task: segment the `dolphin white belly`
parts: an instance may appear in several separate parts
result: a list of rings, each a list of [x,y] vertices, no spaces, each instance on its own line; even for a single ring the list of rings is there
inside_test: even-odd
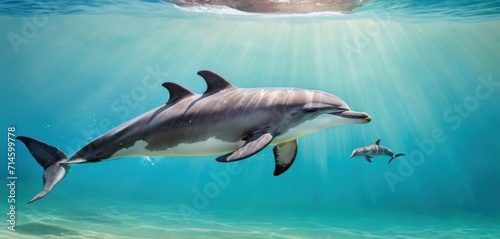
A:
[[[239,148],[243,145],[244,141],[236,142],[226,142],[212,137],[207,140],[193,143],[182,143],[175,147],[164,150],[152,151],[146,149],[148,143],[144,141],[138,141],[131,147],[122,149],[113,154],[110,159],[139,156],[207,156],[224,154],[235,150]]]

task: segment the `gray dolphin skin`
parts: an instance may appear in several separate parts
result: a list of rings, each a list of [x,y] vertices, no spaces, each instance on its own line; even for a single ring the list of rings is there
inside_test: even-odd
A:
[[[179,85],[169,82],[162,84],[169,91],[170,97],[167,103],[126,122],[95,139],[69,157],[58,149],[35,139],[22,136],[18,137],[27,147],[31,154],[44,169],[43,179],[44,183],[42,191],[29,201],[30,203],[45,196],[64,178],[72,164],[92,163],[119,158],[143,156],[182,156],[221,155],[216,160],[220,162],[232,162],[250,157],[269,145],[274,145],[275,167],[274,176],[279,175],[286,171],[294,162],[297,152],[297,138],[331,127],[348,124],[361,124],[370,122],[370,116],[365,113],[351,111],[347,104],[338,97],[324,92],[292,88],[237,88],[217,74],[209,71],[201,71],[197,74],[203,77],[207,85],[207,90],[202,94],[196,94]]]
[[[351,13],[357,8],[365,4],[370,0],[166,0],[180,7],[211,6],[223,6],[235,9],[240,11],[254,13],[271,13],[294,14],[299,14],[321,12],[332,12]]]
[[[371,163],[371,158],[384,155],[392,157],[389,160],[388,164],[390,164],[393,159],[397,157],[404,156],[405,156],[405,154],[399,153],[400,154],[395,154],[389,149],[385,147],[380,145],[380,139],[378,139],[374,144],[358,148],[355,149],[350,157],[350,158],[357,157],[364,157],[367,161]]]

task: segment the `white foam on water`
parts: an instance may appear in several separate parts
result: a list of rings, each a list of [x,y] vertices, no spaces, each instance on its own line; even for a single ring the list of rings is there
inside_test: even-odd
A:
[[[255,13],[245,12],[225,6],[208,5],[204,5],[185,7],[180,7],[176,5],[174,7],[183,11],[208,14],[221,15],[246,16],[250,16],[272,18],[279,18],[302,17],[308,18],[311,17],[318,17],[339,16],[348,15],[340,12],[334,12],[328,11],[308,13],[289,13],[285,14],[279,13]]]

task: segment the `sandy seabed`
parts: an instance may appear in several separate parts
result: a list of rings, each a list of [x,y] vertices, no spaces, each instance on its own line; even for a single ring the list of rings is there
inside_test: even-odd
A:
[[[183,214],[177,206],[148,205],[118,202],[114,203],[109,202],[105,204],[96,202],[74,205],[69,203],[41,209],[34,206],[26,206],[18,212],[18,218],[15,232],[6,230],[6,238],[146,238],[500,238],[500,227],[496,218],[477,217],[477,218],[443,215],[436,217],[426,215],[405,216],[390,214],[356,213],[350,214],[320,215],[316,217],[309,215],[300,218],[295,214],[285,215],[271,214],[267,215],[247,213],[215,213],[202,211],[195,215]]]

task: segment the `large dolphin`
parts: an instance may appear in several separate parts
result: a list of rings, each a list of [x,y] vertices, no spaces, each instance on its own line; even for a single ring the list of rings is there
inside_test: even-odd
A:
[[[299,14],[321,12],[336,12],[349,13],[368,2],[370,0],[166,0],[169,2],[182,7],[205,6],[223,6],[239,10],[239,11],[255,13],[272,13]]]
[[[279,175],[287,170],[294,161],[297,151],[297,138],[334,126],[349,124],[360,124],[370,122],[370,116],[365,113],[351,111],[347,104],[338,97],[321,91],[289,88],[237,88],[217,74],[209,71],[201,71],[197,74],[203,77],[207,85],[207,90],[202,94],[196,94],[179,85],[169,82],[162,84],[169,91],[170,97],[167,103],[128,121],[95,139],[68,158],[63,152],[56,148],[34,139],[22,136],[18,137],[27,147],[32,155],[45,170],[43,176],[44,183],[42,191],[29,201],[30,203],[47,195],[53,188],[67,173],[71,164],[92,163],[119,158],[139,156],[174,156],[221,155],[216,160],[220,162],[230,162],[250,157],[269,145],[274,145],[275,167],[274,176]]]

